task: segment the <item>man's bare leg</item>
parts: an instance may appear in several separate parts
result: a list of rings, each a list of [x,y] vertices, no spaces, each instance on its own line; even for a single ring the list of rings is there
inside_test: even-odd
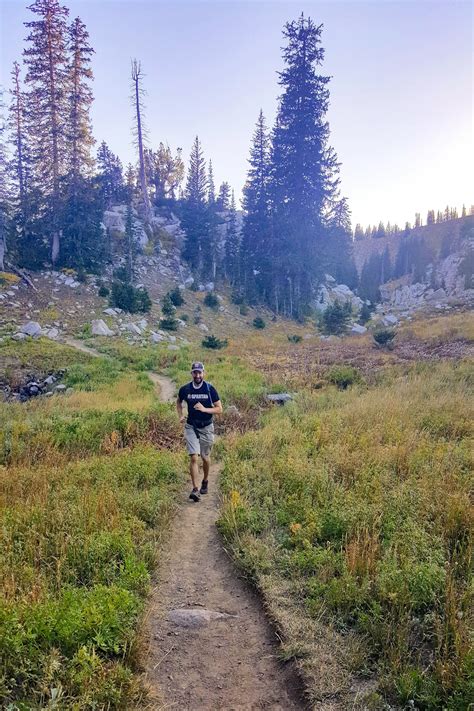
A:
[[[193,453],[190,457],[190,475],[192,482],[193,488],[198,488],[197,483],[199,475],[198,455]]]
[[[203,468],[203,478],[206,482],[208,479],[210,467],[210,457],[208,454],[207,456],[201,455],[202,462]]]

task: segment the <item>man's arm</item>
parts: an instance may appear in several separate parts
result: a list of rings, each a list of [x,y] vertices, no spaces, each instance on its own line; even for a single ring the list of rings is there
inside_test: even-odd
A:
[[[194,407],[194,409],[198,410],[205,413],[212,414],[222,414],[223,410],[221,401],[217,400],[213,405],[213,407],[204,407],[200,401]]]
[[[183,421],[187,418],[186,417],[183,413],[183,409],[182,402],[178,396],[177,400],[176,401],[176,408],[180,423],[185,422]]]

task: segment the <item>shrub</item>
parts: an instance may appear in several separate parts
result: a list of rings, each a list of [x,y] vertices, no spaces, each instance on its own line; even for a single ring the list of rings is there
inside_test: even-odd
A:
[[[302,341],[302,337],[300,335],[294,334],[292,335],[288,335],[287,337],[290,342],[294,343],[298,343]]]
[[[384,347],[390,347],[394,338],[395,338],[396,332],[392,329],[381,329],[374,332],[373,336],[375,343],[379,346]]]
[[[342,304],[336,299],[334,303],[328,306],[324,312],[322,318],[322,322],[323,330],[328,334],[340,335],[344,333],[348,326],[352,309],[350,302],[346,302]]]
[[[343,365],[339,366],[335,366],[328,372],[328,381],[334,384],[340,389],[344,390],[350,385],[361,382],[361,377],[359,371],[353,367]]]
[[[204,300],[204,304],[210,308],[216,309],[219,305],[219,301],[215,293],[213,292],[208,292],[205,297]]]
[[[182,321],[187,322],[189,321],[189,315],[185,313],[181,313],[179,317]]]
[[[253,321],[253,326],[257,329],[264,329],[266,326],[266,324],[263,318],[259,317],[256,317]]]
[[[370,320],[372,313],[373,310],[371,306],[364,302],[361,309],[359,317],[360,323],[363,324]]]
[[[160,319],[160,328],[165,330],[174,331],[178,330],[178,323],[176,319],[172,316],[168,317],[167,317]]]
[[[220,339],[213,335],[210,335],[205,337],[202,341],[202,346],[206,348],[213,349],[222,349],[228,345],[227,339]]]
[[[118,281],[114,281],[112,285],[112,289],[109,301],[110,306],[120,308],[125,311],[132,313],[141,312],[148,312],[151,308],[151,300],[146,289],[142,288],[136,288],[131,284]]]
[[[181,290],[177,287],[169,292],[168,291],[168,295],[173,305],[176,307],[182,306],[185,302]]]
[[[237,291],[233,291],[231,296],[231,300],[233,304],[238,305],[243,305],[244,303],[244,299],[243,295],[239,292]]]
[[[169,293],[167,293],[162,300],[162,312],[165,317],[174,317],[175,311],[175,306],[174,306]]]
[[[101,284],[99,287],[98,294],[101,297],[106,297],[109,295],[110,291],[105,285]]]
[[[239,313],[244,316],[246,316],[247,315],[249,310],[246,304],[241,304],[239,308]]]

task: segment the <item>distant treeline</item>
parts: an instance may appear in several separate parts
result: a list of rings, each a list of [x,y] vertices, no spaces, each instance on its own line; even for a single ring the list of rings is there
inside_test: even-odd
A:
[[[406,235],[411,232],[413,228],[417,228],[423,226],[423,221],[421,217],[421,213],[415,213],[415,221],[413,227],[410,222],[406,222],[403,229],[396,224],[392,225],[389,221],[385,226],[382,221],[376,226],[369,226],[363,229],[359,223],[355,227],[353,237],[356,240],[361,240],[373,238],[381,238],[395,236]],[[468,215],[474,215],[474,205],[470,206],[469,214],[464,204],[460,216],[457,209],[448,206],[442,211],[438,210],[435,215],[435,210],[428,210],[425,225],[437,224],[466,217]]]

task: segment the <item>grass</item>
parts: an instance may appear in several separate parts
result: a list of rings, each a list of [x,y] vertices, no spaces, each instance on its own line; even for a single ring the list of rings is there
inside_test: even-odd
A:
[[[325,389],[318,394],[302,393],[295,404],[268,413],[262,430],[231,439],[226,445],[223,487],[225,499],[219,526],[235,551],[236,557],[265,593],[268,605],[284,629],[288,654],[297,656],[315,700],[329,692],[321,678],[321,649],[314,645],[320,623],[352,644],[333,643],[331,648],[342,650],[343,678],[330,684],[343,693],[351,665],[360,673],[380,676],[380,685],[372,699],[405,704],[411,700],[419,709],[465,709],[472,698],[472,656],[468,636],[472,618],[472,579],[470,575],[473,521],[470,499],[473,428],[472,396],[474,373],[471,362],[457,364],[419,365],[403,376],[395,376],[367,390],[366,385],[343,391]],[[323,659],[326,670],[336,663]]]
[[[66,368],[63,382],[75,389],[71,394],[33,400],[26,403],[0,403],[0,707],[12,709],[121,709],[144,706],[145,696],[136,676],[140,622],[157,556],[158,542],[167,530],[184,469],[184,456],[178,449],[181,435],[172,406],[156,403],[152,383],[144,372],[126,369],[124,362],[108,358],[95,358],[40,338],[13,344],[7,341],[0,345],[4,380],[22,379],[28,374],[46,373]]]

